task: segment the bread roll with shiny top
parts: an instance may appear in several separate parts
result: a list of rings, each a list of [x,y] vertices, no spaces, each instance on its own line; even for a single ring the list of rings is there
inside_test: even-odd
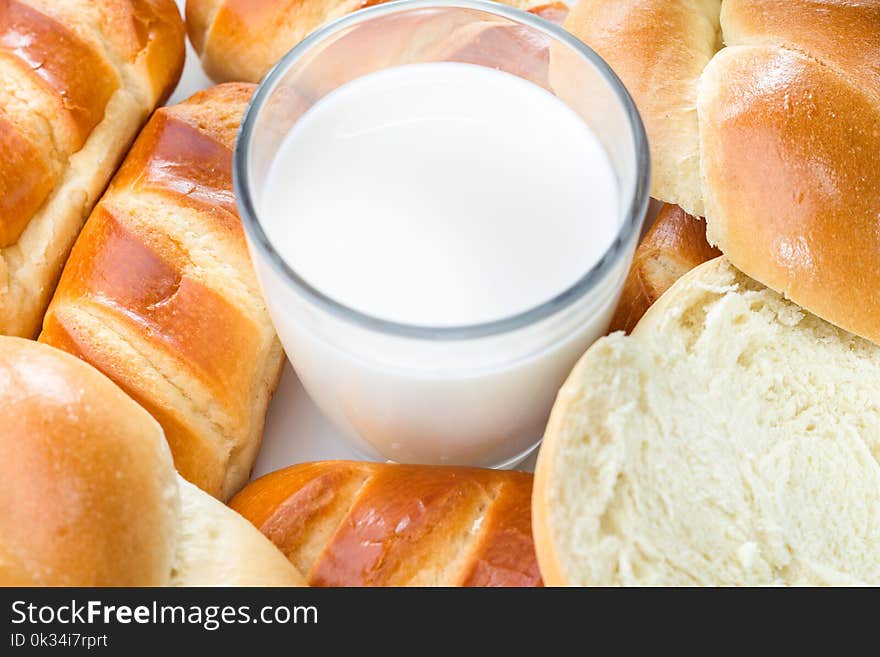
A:
[[[706,228],[704,220],[689,215],[678,206],[664,204],[654,223],[637,248],[614,315],[609,328],[609,332],[622,330],[629,333],[652,304],[683,275],[698,265],[721,255],[718,250],[710,246],[706,239]]]
[[[880,0],[726,0],[722,3],[687,0],[580,0],[565,26],[606,57],[632,93],[646,124],[655,168],[653,194],[662,201],[678,203],[689,213],[706,216],[708,238],[738,269],[836,325],[880,344],[880,231],[880,176],[876,155],[880,150],[880,5]],[[711,37],[713,29],[724,46],[713,56]]]
[[[708,66],[700,83],[701,150],[709,237],[736,267],[828,321],[880,344],[880,161],[880,2],[760,2],[737,0],[725,4],[722,21],[728,45]]]
[[[0,334],[34,337],[65,259],[84,221],[141,125],[156,105],[164,101],[177,82],[184,60],[184,26],[172,0],[0,0],[0,163]]]
[[[698,82],[703,70],[721,46],[719,35],[719,16],[722,0],[577,0],[563,25],[605,59],[627,88],[640,112],[649,138],[652,166],[652,196],[664,202],[681,206],[687,213],[697,216],[704,215],[700,178],[697,103]],[[551,79],[564,90],[565,71],[554,71],[551,60]]]
[[[158,110],[139,137],[108,190],[86,224],[70,256],[46,317],[40,339],[86,360],[113,379],[161,423],[180,474],[204,490],[225,501],[248,479],[259,446],[267,405],[280,375],[283,356],[253,271],[232,192],[232,152],[240,119],[254,87],[247,84],[227,84],[199,93],[179,105]]]
[[[535,586],[541,584],[531,536],[530,516],[531,474],[466,468],[329,461],[296,465],[265,476],[245,487],[229,505],[248,519],[276,544],[313,586]]]
[[[549,421],[536,468],[533,503],[533,527],[542,574],[549,585],[657,586],[880,585],[880,432],[880,348],[813,315],[736,270],[724,257],[702,264],[681,278],[650,308],[629,337],[617,334],[600,339],[587,351],[561,389]]]
[[[310,33],[326,23],[360,9],[383,3],[385,0],[186,0],[186,19],[189,36],[207,74],[217,82],[237,80],[258,82],[281,57]],[[559,3],[545,3],[537,7],[539,13],[550,20],[558,20],[566,11]],[[506,0],[505,4],[526,9],[537,3],[527,0]]]
[[[227,585],[296,585],[302,581],[297,571],[247,521],[177,477],[167,445],[156,421],[102,374],[84,362],[49,346],[18,338],[0,337],[0,480],[0,585],[79,586]]]
[[[767,46],[799,51],[836,72],[863,90],[876,96],[880,94],[880,1],[870,0],[724,0],[721,10],[720,21],[726,46]]]

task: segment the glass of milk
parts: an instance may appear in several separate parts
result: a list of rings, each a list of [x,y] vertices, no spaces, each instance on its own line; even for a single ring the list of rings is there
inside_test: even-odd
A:
[[[590,49],[556,25],[531,14],[490,2],[404,0],[357,11],[315,32],[288,53],[259,86],[245,117],[235,154],[235,190],[260,284],[285,350],[309,395],[366,459],[508,468],[524,458],[539,442],[558,388],[584,349],[605,332],[630,263],[648,202],[649,160],[644,128],[629,95],[607,65]]]

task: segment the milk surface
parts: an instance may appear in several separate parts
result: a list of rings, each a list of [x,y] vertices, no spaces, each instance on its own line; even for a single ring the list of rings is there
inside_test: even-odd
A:
[[[325,97],[300,118],[279,148],[258,201],[261,219],[270,241],[294,271],[319,290],[344,305],[375,317],[412,325],[461,326],[505,318],[538,306],[571,286],[597,262],[613,240],[619,227],[618,189],[613,169],[594,132],[567,106],[546,90],[512,75],[489,68],[459,63],[424,63],[388,69],[354,80]]]
[[[354,80],[321,99],[296,122],[281,143],[255,198],[261,223],[275,249],[299,276],[337,302],[371,316],[415,326],[466,326],[509,317],[538,306],[570,287],[598,262],[617,234],[622,216],[617,174],[595,134],[571,109],[545,89],[498,70],[457,63],[429,63],[388,69]],[[559,387],[584,349],[606,330],[632,254],[630,244],[591,289],[544,319],[489,336],[446,340],[404,337],[350,321],[317,305],[259,256],[254,260],[277,332],[304,386],[319,407],[348,436],[362,457],[406,462],[503,466],[516,462],[538,442]]]

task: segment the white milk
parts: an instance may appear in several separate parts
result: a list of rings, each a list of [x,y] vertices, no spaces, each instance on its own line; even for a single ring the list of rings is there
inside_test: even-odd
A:
[[[371,316],[407,325],[447,327],[478,324],[510,317],[539,306],[574,285],[603,255],[620,229],[619,187],[609,159],[593,132],[570,108],[546,90],[507,73],[467,64],[431,62],[389,69],[349,82],[318,102],[296,124],[277,152],[258,202],[260,218],[270,242],[291,268],[313,287],[343,305]],[[529,449],[539,438],[556,390],[583,349],[605,329],[626,263],[594,295],[557,316],[520,330],[488,338],[446,341],[416,340],[376,333],[331,316],[298,296],[271,310],[291,361],[314,400],[372,456],[411,461],[498,465]],[[290,293],[271,289],[283,283],[262,278],[269,298]]]

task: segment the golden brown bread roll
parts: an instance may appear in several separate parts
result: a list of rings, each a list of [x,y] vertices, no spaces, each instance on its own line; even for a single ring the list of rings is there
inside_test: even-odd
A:
[[[227,499],[246,482],[259,447],[267,405],[280,375],[283,353],[272,326],[252,268],[231,188],[232,151],[240,118],[253,90],[250,84],[226,84],[198,94],[176,106],[158,110],[143,131],[77,240],[46,316],[40,340],[86,359],[116,382],[161,423],[180,474],[219,499]]]
[[[218,82],[236,80],[258,82],[283,55],[310,33],[325,23],[360,9],[385,2],[384,0],[188,0],[186,6],[187,28],[191,42],[200,55],[202,64],[208,76]],[[559,20],[566,10],[557,3],[548,3],[535,8],[548,20]],[[505,0],[505,4],[525,9],[534,4],[532,0]]]
[[[880,0],[715,0],[580,0],[565,23],[567,28],[605,56],[632,93],[646,124],[655,167],[653,194],[661,200],[681,204],[687,212],[706,216],[708,238],[737,268],[835,325],[880,343],[880,230],[880,169],[877,165],[880,133]]]
[[[454,467],[420,466],[339,461],[294,465],[251,482],[229,505],[251,521],[284,552],[312,586],[375,586],[426,585],[449,586],[537,586],[541,584],[531,534],[530,507],[532,476],[526,473]]]
[[[21,338],[0,337],[0,482],[0,585],[105,586],[190,585],[297,585],[303,582],[295,568],[249,523],[175,474],[170,452],[157,422],[103,375],[89,365],[57,349]]]
[[[141,125],[156,105],[164,101],[178,81],[184,58],[184,27],[173,0],[0,0],[0,161],[0,334],[34,337],[66,257],[84,221]]]
[[[663,204],[655,222],[637,248],[608,332],[619,331],[631,332],[648,308],[678,279],[698,265],[719,256],[720,252],[709,245],[706,239],[706,229],[704,220],[689,215],[678,206]]]
[[[797,13],[791,3],[736,0],[726,4],[721,19],[729,45],[713,61],[701,79],[699,108],[708,236],[737,268],[830,322],[880,344],[880,98],[880,0],[861,2],[800,1]]]
[[[590,46],[608,62],[627,88],[639,110],[649,138],[652,168],[652,196],[664,202],[682,206],[690,215],[703,216],[703,204],[700,183],[697,102],[697,88],[700,75],[719,47],[719,17],[721,0],[577,0],[564,23],[565,28]]]

